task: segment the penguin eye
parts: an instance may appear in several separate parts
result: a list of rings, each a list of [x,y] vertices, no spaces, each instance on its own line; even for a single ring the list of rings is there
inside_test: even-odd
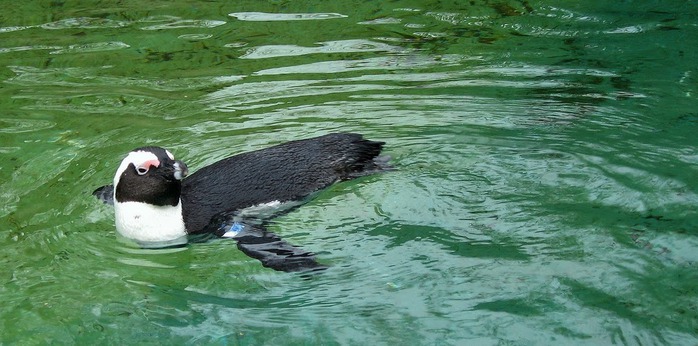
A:
[[[147,174],[150,168],[153,167],[159,167],[160,165],[160,161],[156,159],[152,159],[154,160],[150,160],[143,162],[139,162],[135,169],[137,173],[138,174],[142,176],[143,175]],[[135,161],[134,163],[133,162],[134,166],[136,165]]]

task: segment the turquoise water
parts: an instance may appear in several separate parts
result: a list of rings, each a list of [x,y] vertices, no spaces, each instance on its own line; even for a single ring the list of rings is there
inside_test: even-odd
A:
[[[687,1],[396,1],[339,1],[269,2],[105,1],[2,2],[0,6],[0,296],[0,344],[202,344],[481,345],[638,344],[694,345],[698,342],[698,215],[698,63],[698,3]],[[93,189],[110,181],[120,159],[134,146],[164,145],[194,170],[229,155],[336,131],[354,131],[384,142],[398,171],[332,186],[306,205],[274,222],[272,231],[314,253],[331,269],[311,277],[272,271],[238,251],[232,242],[219,240],[178,249],[142,250],[117,242],[112,212],[89,195]]]

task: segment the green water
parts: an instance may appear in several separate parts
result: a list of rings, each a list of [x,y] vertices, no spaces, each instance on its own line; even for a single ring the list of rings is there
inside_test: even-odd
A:
[[[399,1],[337,1],[69,1],[0,1],[0,344],[154,344],[529,345],[694,345],[698,343],[698,107],[698,3],[691,1]],[[236,249],[233,243],[220,240],[173,250],[140,250],[116,241],[112,211],[89,196],[93,189],[110,181],[120,159],[133,147],[152,144],[167,147],[193,170],[232,154],[335,131],[354,131],[384,142],[398,171],[331,187],[302,208],[275,221],[272,231],[314,253],[332,269],[310,278],[268,270]]]

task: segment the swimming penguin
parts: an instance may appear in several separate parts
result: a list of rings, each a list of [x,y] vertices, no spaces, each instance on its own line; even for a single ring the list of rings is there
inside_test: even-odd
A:
[[[390,169],[388,158],[380,155],[384,142],[370,141],[355,133],[336,133],[309,139],[292,141],[268,148],[232,156],[202,168],[188,176],[188,166],[163,148],[151,146],[134,149],[123,159],[114,176],[113,184],[100,187],[92,193],[105,203],[114,205],[116,228],[119,234],[146,247],[160,247],[186,243],[191,235],[211,235],[236,239],[238,248],[251,257],[260,260],[264,266],[283,271],[290,271],[323,268],[315,259],[314,255],[287,243],[265,228],[266,221],[299,205],[312,194],[336,182],[356,178]]]

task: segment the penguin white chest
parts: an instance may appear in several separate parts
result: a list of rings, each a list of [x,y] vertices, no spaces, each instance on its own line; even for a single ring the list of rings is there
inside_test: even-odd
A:
[[[181,201],[175,206],[157,206],[146,203],[138,202],[115,202],[115,213],[116,229],[124,237],[141,242],[165,242],[175,240],[187,236],[182,214]]]

